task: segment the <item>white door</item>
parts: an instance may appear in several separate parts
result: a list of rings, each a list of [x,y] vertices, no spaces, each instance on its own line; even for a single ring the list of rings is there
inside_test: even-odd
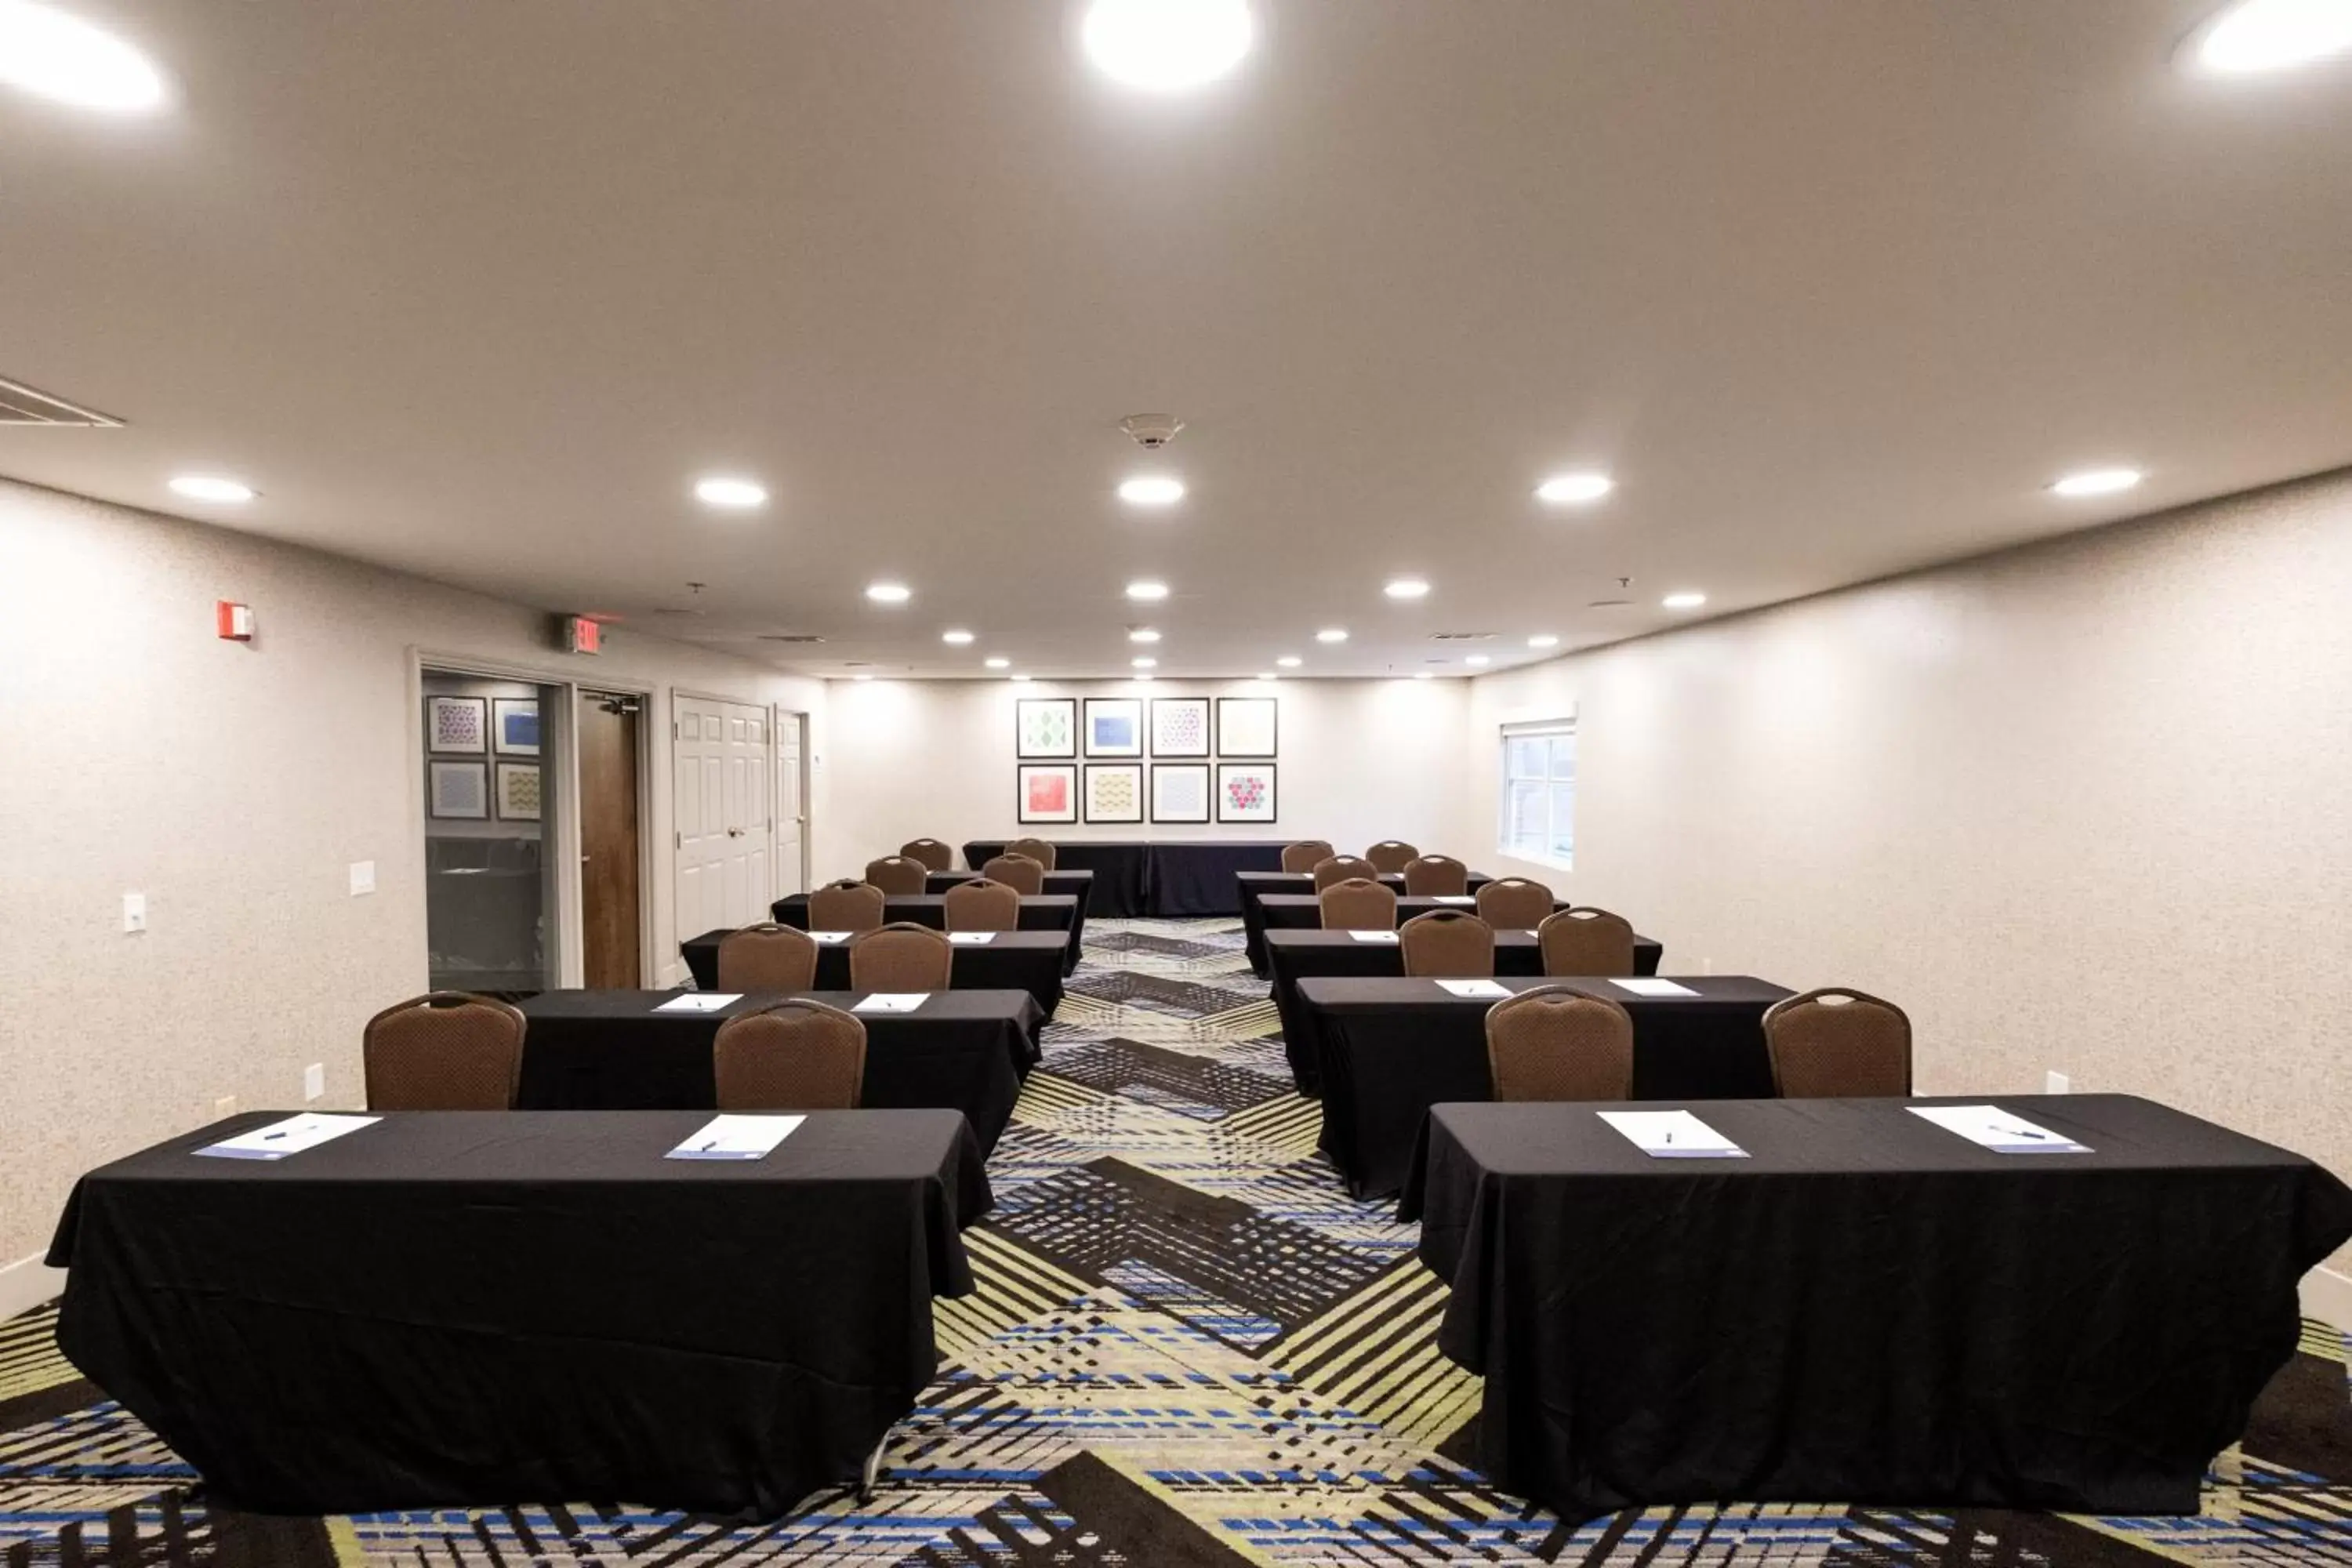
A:
[[[682,937],[753,923],[769,916],[772,824],[769,724],[766,711],[757,707],[679,696],[674,701],[674,738],[677,930]]]
[[[807,821],[804,788],[803,750],[805,743],[805,715],[784,712],[776,721],[777,738],[776,773],[778,806],[776,828],[776,875],[780,896],[806,891],[804,847]]]

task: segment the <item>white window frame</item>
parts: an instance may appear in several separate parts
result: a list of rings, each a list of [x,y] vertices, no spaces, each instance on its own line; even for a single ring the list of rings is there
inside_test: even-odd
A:
[[[1514,742],[1566,739],[1573,747],[1579,731],[1576,718],[1570,717],[1501,724],[1497,750],[1498,797],[1496,821],[1496,853],[1517,859],[1571,872],[1574,868],[1575,796],[1580,780],[1572,778],[1570,782],[1570,853],[1564,857],[1549,852],[1549,847],[1556,840],[1551,814],[1556,797],[1557,782],[1552,778],[1551,748],[1547,744],[1545,769],[1546,830],[1542,836],[1545,852],[1531,852],[1515,846],[1512,835],[1512,786],[1511,760]]]

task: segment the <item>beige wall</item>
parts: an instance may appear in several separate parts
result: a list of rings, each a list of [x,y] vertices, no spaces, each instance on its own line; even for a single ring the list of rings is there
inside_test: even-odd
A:
[[[215,1097],[235,1094],[247,1108],[299,1105],[303,1066],[326,1063],[330,1106],[359,1102],[358,1027],[373,1010],[426,984],[416,649],[652,690],[650,801],[656,952],[673,963],[668,697],[674,688],[819,712],[823,688],[713,653],[614,629],[601,658],[570,658],[550,647],[545,614],[303,550],[0,481],[0,1267],[40,1248],[77,1173],[207,1119]],[[259,636],[250,647],[215,639],[212,606],[221,597],[253,605]],[[119,929],[122,893],[146,894],[151,930],[129,936]],[[347,864],[375,860],[379,891],[350,897]]]
[[[2047,1068],[2070,1074],[2075,1090],[2134,1091],[2198,1112],[2352,1173],[2352,478],[2339,475],[1478,679],[1473,691],[1473,773],[1460,837],[1494,866],[1497,725],[1574,710],[1580,721],[1579,852],[1574,874],[1514,866],[1631,918],[1665,942],[1668,972],[1751,972],[1796,987],[1847,983],[1898,1000],[1915,1017],[1924,1091],[2040,1091]]]
[[[971,838],[1016,835],[1014,701],[1019,697],[1276,695],[1278,699],[1277,818],[1273,826],[1080,825],[1029,829],[1051,838],[1276,838],[1319,837],[1356,850],[1381,837],[1400,837],[1438,850],[1461,818],[1467,683],[1456,680],[1288,680],[1274,683],[1169,680],[1140,686],[1130,682],[877,681],[831,683],[830,808],[821,832],[819,878],[855,874],[871,858],[927,833],[957,846]]]

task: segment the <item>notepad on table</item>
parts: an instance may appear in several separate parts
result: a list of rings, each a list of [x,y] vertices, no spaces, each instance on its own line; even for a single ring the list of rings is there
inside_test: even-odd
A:
[[[1992,1104],[1908,1108],[1911,1112],[1987,1149],[2004,1153],[2060,1153],[2092,1152],[2088,1147],[2004,1111]]]
[[[1509,989],[1495,981],[1486,979],[1440,979],[1434,983],[1454,996],[1468,998],[1496,999],[1507,997],[1513,994]]]
[[[949,933],[950,942],[960,945],[982,945],[992,942],[997,933],[993,931],[957,931]]]
[[[313,1148],[379,1121],[379,1117],[328,1113],[301,1113],[194,1151],[196,1154],[212,1157],[273,1161]]]
[[[1696,990],[1671,980],[1653,978],[1611,979],[1610,984],[1629,994],[1643,997],[1694,996],[1700,994]]]
[[[719,1114],[665,1155],[667,1159],[755,1161],[765,1157],[806,1119],[799,1115]]]
[[[1433,895],[1433,901],[1443,904],[1453,905],[1475,905],[1475,900],[1473,895]]]
[[[1748,1152],[1687,1110],[1661,1111],[1604,1111],[1595,1113],[1648,1155],[1662,1158],[1746,1158]]]
[[[661,1004],[653,1010],[658,1013],[707,1013],[719,1011],[741,999],[742,994],[713,993],[685,993]]]
[[[820,943],[834,944],[845,942],[855,933],[845,931],[811,931],[806,933],[813,941]]]
[[[1353,930],[1349,932],[1351,939],[1360,942],[1395,944],[1399,940],[1398,932],[1391,931],[1364,930]]]
[[[928,993],[908,994],[877,994],[867,995],[854,1005],[851,1011],[857,1013],[886,1014],[907,1014],[917,1010],[928,997]]]

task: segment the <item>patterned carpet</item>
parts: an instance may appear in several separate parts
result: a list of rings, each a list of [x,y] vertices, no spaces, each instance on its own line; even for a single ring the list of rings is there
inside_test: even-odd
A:
[[[868,1564],[894,1568],[1555,1563],[1624,1568],[2032,1568],[2352,1567],[2352,1412],[2343,1341],[2316,1326],[2262,1400],[2245,1446],[2219,1460],[2198,1519],[2112,1520],[1782,1506],[1660,1509],[1569,1528],[1489,1489],[1465,1461],[1478,1384],[1433,1352],[1444,1289],[1412,1259],[1414,1228],[1392,1223],[1390,1204],[1353,1204],[1315,1153],[1316,1110],[1289,1094],[1274,1008],[1244,962],[1235,921],[1092,921],[1087,955],[991,1169],[999,1208],[969,1239],[982,1289],[937,1308],[944,1371],[893,1440],[874,1505],[830,1495],[783,1522],[754,1528],[598,1503],[321,1520],[264,1519],[206,1509],[194,1473],[56,1356],[46,1310],[0,1327],[0,1564],[478,1565]]]

